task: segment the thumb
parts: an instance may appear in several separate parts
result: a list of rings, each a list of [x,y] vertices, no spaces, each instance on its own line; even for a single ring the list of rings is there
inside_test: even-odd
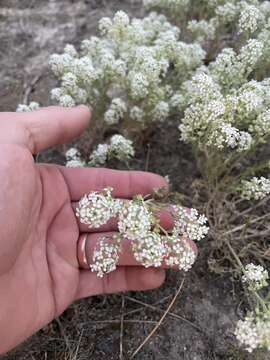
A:
[[[89,108],[83,105],[69,109],[61,107],[51,107],[43,108],[33,112],[21,113],[4,113],[0,116],[5,128],[5,124],[8,124],[7,133],[4,140],[0,138],[0,142],[16,143],[25,146],[34,154],[55,145],[62,144],[70,141],[80,135],[89,125],[91,116],[91,112]]]

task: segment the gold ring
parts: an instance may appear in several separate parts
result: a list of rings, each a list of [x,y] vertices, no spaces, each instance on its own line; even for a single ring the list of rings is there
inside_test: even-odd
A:
[[[77,247],[77,255],[79,266],[79,268],[84,269],[89,269],[90,267],[87,260],[86,251],[86,244],[88,235],[86,234],[84,234],[80,236]]]

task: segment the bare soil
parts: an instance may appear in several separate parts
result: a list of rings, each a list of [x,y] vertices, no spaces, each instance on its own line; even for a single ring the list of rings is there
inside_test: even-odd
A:
[[[136,16],[141,16],[143,12],[140,0],[111,1],[99,0],[0,0],[0,111],[14,111],[19,103],[28,98],[40,101],[44,106],[50,104],[49,90],[57,83],[48,68],[48,58],[51,53],[61,51],[66,43],[79,44],[81,40],[95,33],[98,19],[105,15],[111,15],[115,10],[123,9]],[[217,275],[208,272],[207,257],[211,244],[207,240],[201,243],[199,258],[194,268],[187,276],[184,288],[171,311],[179,317],[167,316],[155,335],[135,358],[145,360],[268,360],[268,356],[262,353],[250,355],[239,350],[233,334],[235,323],[244,310],[242,289],[227,274]],[[2,358],[6,360],[94,359],[119,359],[120,326],[122,295],[94,297],[75,303],[58,319],[47,326],[13,352]],[[138,147],[136,160],[131,164],[135,168],[146,169],[170,176],[175,189],[187,194],[194,194],[191,184],[198,175],[191,153],[187,147],[180,144],[174,124],[167,124],[165,128],[157,128],[149,137],[144,147]],[[146,304],[155,305],[158,309],[165,310],[170,302],[181,280],[182,274],[168,270],[166,283],[158,290],[125,294],[123,341],[124,359],[129,359],[133,352],[149,333],[163,313],[133,301],[137,299]],[[39,161],[55,162],[63,164],[65,146],[49,150],[40,156]],[[87,138],[80,141],[80,147],[87,147]]]

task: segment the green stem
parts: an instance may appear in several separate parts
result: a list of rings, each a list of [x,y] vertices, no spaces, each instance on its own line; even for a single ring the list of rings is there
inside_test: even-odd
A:
[[[229,242],[228,240],[225,242],[234,258],[244,274],[246,272],[244,267],[240,259]],[[255,290],[251,290],[252,293],[257,300],[258,302],[261,306],[265,313],[266,311],[267,313],[267,307],[264,301],[260,296]]]

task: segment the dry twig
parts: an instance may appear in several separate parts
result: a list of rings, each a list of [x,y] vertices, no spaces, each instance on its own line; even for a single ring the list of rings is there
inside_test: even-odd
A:
[[[119,360],[123,360],[123,340],[124,322],[124,314],[125,302],[125,298],[123,294],[121,297],[122,298],[121,307],[121,311],[120,328],[120,343],[119,356]]]
[[[172,300],[168,307],[162,316],[159,321],[150,333],[144,340],[140,345],[134,352],[131,357],[132,360],[140,351],[144,346],[151,338],[155,333],[161,325],[165,318],[167,314],[168,314],[175,302],[183,287],[185,279],[185,277],[184,277],[180,284],[180,285],[175,294],[175,295]]]
[[[150,309],[164,314],[165,310],[163,310],[153,305],[151,305],[137,299],[127,296],[125,296],[126,299],[144,306]],[[176,319],[181,320],[185,322],[197,330],[201,332],[202,332],[202,329],[201,329],[190,321],[183,317],[177,314],[170,312],[169,311],[168,315]],[[130,314],[138,310],[139,312],[140,310],[141,312],[142,308],[134,310],[133,311],[126,314]]]

